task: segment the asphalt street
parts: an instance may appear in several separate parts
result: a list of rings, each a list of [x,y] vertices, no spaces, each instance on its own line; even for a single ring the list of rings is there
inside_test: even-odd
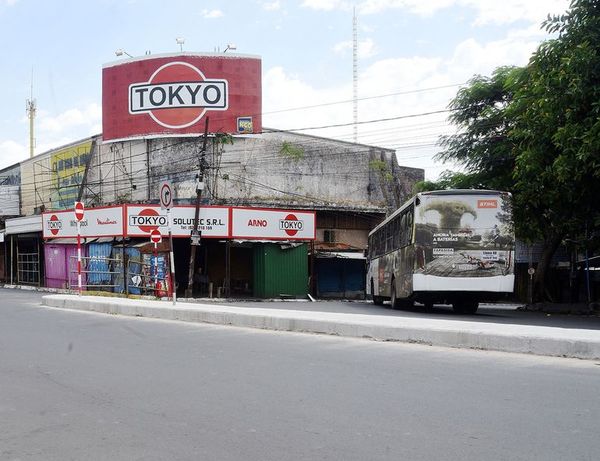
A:
[[[600,450],[597,426],[600,415],[600,401],[597,397],[600,362],[441,348],[314,335],[276,332],[103,315],[39,307],[39,294],[14,290],[0,290],[0,460],[199,460],[293,460],[304,459],[353,460],[507,460],[595,460]]]
[[[472,315],[455,314],[450,305],[438,305],[428,311],[416,303],[413,309],[393,310],[387,302],[378,307],[369,301],[326,301],[310,302],[286,301],[246,302],[232,301],[238,307],[254,307],[278,309],[288,309],[368,315],[442,319],[452,321],[471,321],[478,322],[544,326],[565,328],[592,329],[596,330],[600,329],[600,315],[549,315],[542,312],[531,312],[516,310],[520,305],[507,303],[488,304],[482,303],[476,314]]]

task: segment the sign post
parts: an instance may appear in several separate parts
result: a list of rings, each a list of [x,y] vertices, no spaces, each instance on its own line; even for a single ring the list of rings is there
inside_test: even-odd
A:
[[[158,244],[162,242],[162,237],[160,232],[157,228],[151,232],[150,239],[153,244],[154,248],[153,254],[154,252],[154,278],[155,296],[159,298],[159,293],[158,270]]]
[[[74,211],[76,220],[77,232],[77,267],[78,289],[78,295],[81,296],[82,292],[82,281],[81,264],[82,260],[81,251],[81,222],[84,217],[84,204],[78,201],[74,203]]]
[[[167,217],[170,248],[170,267],[172,291],[172,295],[173,305],[176,305],[176,293],[175,270],[173,246],[171,210],[173,203],[172,185],[170,181],[165,181],[161,183],[159,190],[161,209],[167,209]]]

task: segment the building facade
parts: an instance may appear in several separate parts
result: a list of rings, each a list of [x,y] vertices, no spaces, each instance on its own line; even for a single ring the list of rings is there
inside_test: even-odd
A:
[[[194,266],[190,269],[190,235],[177,235],[173,244],[176,275],[172,285],[183,295],[191,274],[201,270],[201,279],[210,281],[213,294],[249,296],[302,296],[310,292],[315,296],[360,297],[364,294],[365,252],[368,232],[412,195],[413,185],[424,178],[423,170],[398,166],[394,150],[263,128],[261,117],[260,58],[245,56],[185,53],[140,58],[106,65],[103,72],[103,133],[44,153],[4,170],[8,182],[3,183],[0,171],[0,208],[6,220],[4,239],[4,279],[9,282],[68,287],[72,284],[73,236],[61,237],[58,211],[72,208],[75,201],[82,201],[94,216],[98,224],[130,226],[128,211],[108,216],[94,215],[122,205],[123,209],[158,215],[159,187],[167,180],[172,186],[175,206],[194,209],[200,174],[203,188],[199,202],[204,213],[213,214],[228,209],[230,231],[220,234],[204,227]],[[140,233],[116,232],[86,236],[86,257],[93,266],[101,255],[110,255],[110,282],[87,273],[101,290],[135,291],[145,260],[152,262],[149,234],[152,226],[144,226]],[[292,232],[280,237],[266,229],[270,216],[280,224],[295,214],[314,213],[314,232],[310,239],[301,239]],[[168,266],[167,244],[163,241],[158,252],[163,265]],[[256,224],[258,230],[236,232],[234,226]],[[233,216],[246,216],[242,210],[254,213],[246,222]],[[131,273],[126,268],[131,260],[137,261]],[[276,210],[287,213],[282,218]]]

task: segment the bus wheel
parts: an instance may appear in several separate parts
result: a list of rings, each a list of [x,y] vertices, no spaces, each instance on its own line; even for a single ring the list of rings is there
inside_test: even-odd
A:
[[[452,303],[454,312],[461,314],[475,314],[478,309],[478,301],[472,300],[459,300]]]
[[[373,280],[371,280],[371,291],[374,305],[383,305],[383,298],[375,295],[374,286]]]

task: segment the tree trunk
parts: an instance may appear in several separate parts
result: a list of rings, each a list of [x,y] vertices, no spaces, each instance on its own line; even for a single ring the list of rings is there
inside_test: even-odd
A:
[[[533,301],[538,302],[546,300],[553,301],[547,291],[547,277],[551,261],[555,253],[563,238],[563,234],[554,234],[545,238],[543,245],[542,254],[535,273],[534,284]]]

